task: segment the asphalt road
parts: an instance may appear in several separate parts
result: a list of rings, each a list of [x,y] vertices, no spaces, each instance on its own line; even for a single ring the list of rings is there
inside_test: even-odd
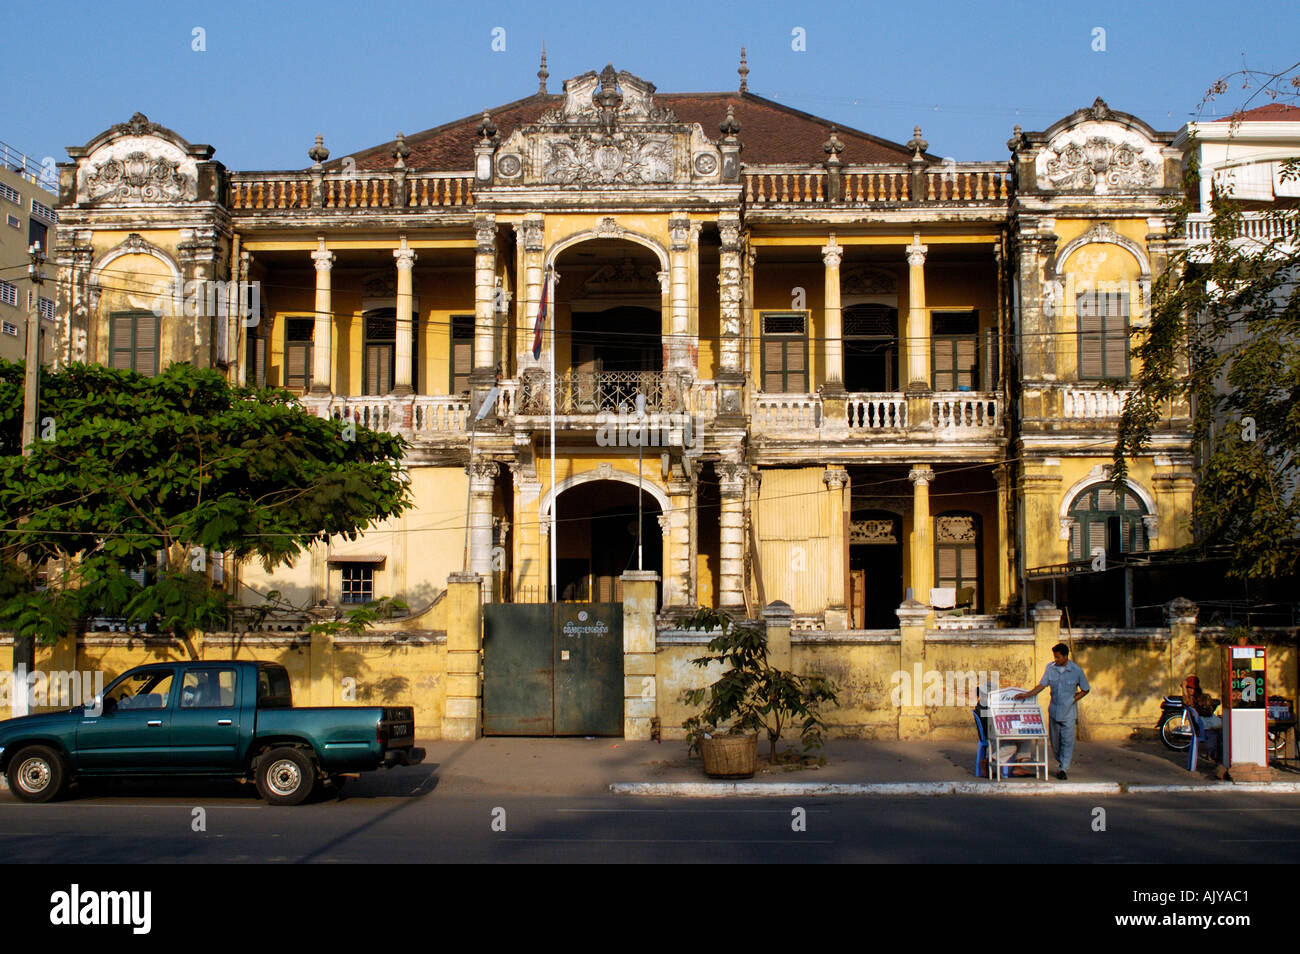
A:
[[[439,792],[435,765],[368,774],[348,782],[342,794],[294,808],[270,808],[256,798],[251,786],[197,781],[97,783],[79,786],[61,802],[31,806],[0,793],[0,856],[8,862],[109,863],[602,862],[837,862],[1294,863],[1300,860],[1300,804],[1294,796],[1211,794],[1019,797],[700,799]],[[1098,808],[1104,809],[1105,831],[1097,831]]]

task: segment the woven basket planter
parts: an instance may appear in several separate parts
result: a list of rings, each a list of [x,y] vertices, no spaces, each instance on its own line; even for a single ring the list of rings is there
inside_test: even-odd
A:
[[[699,746],[705,772],[708,776],[716,778],[748,778],[754,775],[756,769],[757,733],[749,735],[723,735],[700,740]]]

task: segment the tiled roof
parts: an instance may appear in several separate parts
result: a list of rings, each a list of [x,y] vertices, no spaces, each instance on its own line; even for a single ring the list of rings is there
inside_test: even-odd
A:
[[[852,129],[749,93],[706,93],[656,94],[655,101],[672,109],[681,122],[699,122],[706,136],[716,141],[721,136],[717,126],[725,117],[730,104],[741,127],[742,162],[751,164],[820,162],[826,157],[822,147],[833,126],[845,147],[839,156],[843,163],[901,163],[911,159],[911,151],[903,145]],[[406,158],[407,167],[416,171],[464,171],[473,167],[473,148],[478,139],[479,113],[405,137],[411,153]],[[489,110],[503,141],[520,125],[536,121],[545,111],[563,106],[562,94],[538,94]],[[351,154],[360,170],[387,170],[393,167],[392,152],[395,140]],[[326,164],[330,169],[340,166],[341,157]]]
[[[1241,121],[1257,121],[1274,122],[1279,121],[1300,122],[1300,107],[1274,102],[1245,111],[1236,116],[1228,116],[1213,121],[1218,122],[1230,122],[1235,119]]]

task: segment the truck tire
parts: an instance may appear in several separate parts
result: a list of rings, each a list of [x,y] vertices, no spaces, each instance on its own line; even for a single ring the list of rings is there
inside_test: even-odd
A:
[[[314,761],[299,748],[281,747],[267,751],[258,761],[255,776],[256,784],[260,795],[270,805],[297,805],[309,798],[315,783],[316,771]]]
[[[46,746],[34,745],[22,749],[10,760],[6,775],[10,790],[18,799],[27,802],[40,803],[50,801],[59,795],[65,786],[68,774],[61,756],[57,751]]]

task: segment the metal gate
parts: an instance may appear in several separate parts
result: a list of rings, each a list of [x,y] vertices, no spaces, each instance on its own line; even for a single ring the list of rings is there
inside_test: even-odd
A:
[[[623,731],[623,656],[622,605],[618,603],[570,603],[508,604],[492,603],[483,607],[483,684],[484,734],[502,736],[621,736]]]

